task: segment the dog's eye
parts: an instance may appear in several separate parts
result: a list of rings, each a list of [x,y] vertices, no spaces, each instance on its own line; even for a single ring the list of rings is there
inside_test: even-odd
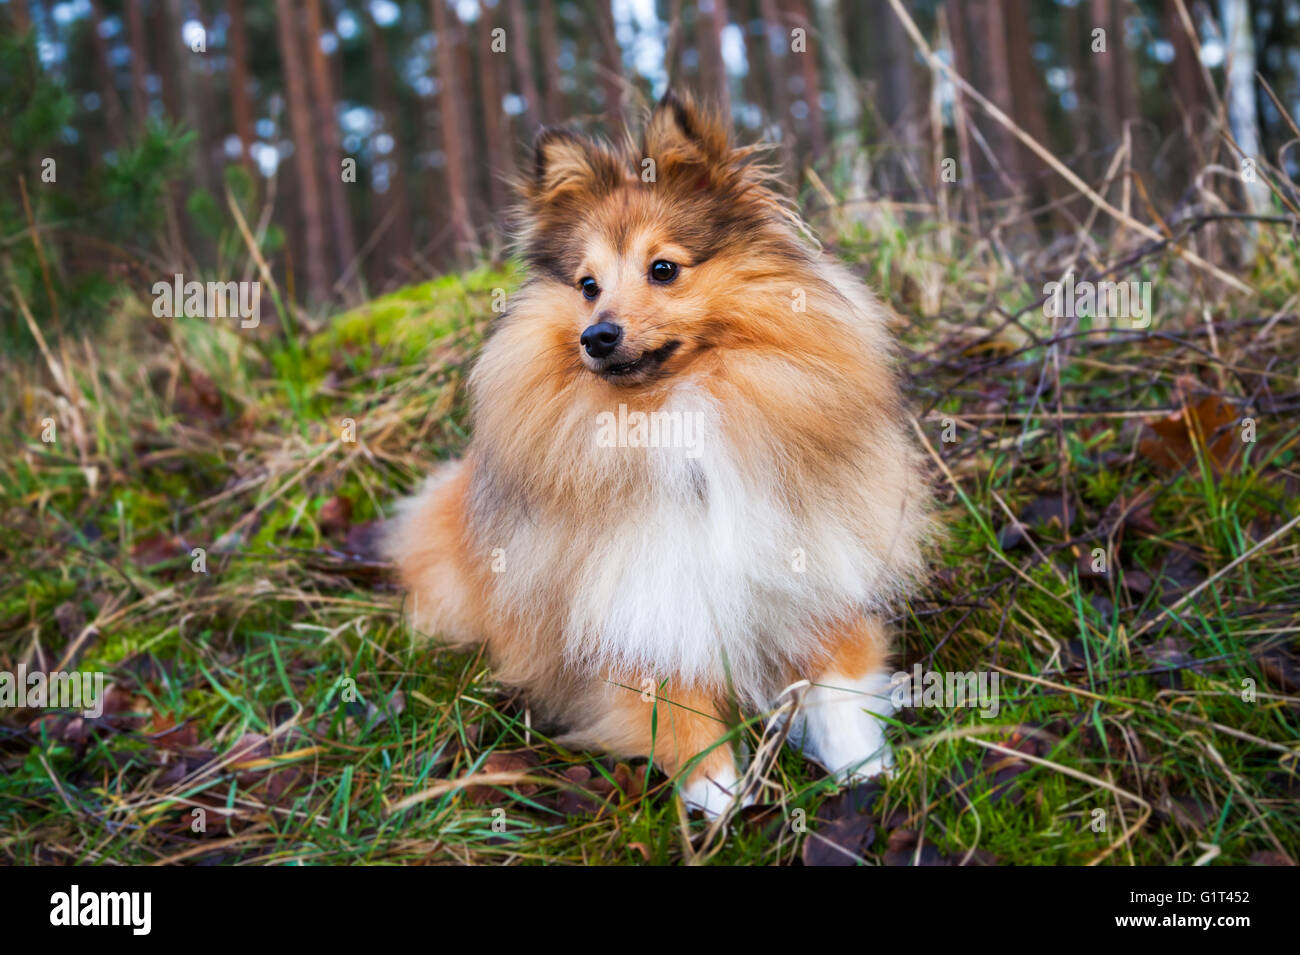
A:
[[[579,285],[584,297],[589,300],[593,300],[599,296],[600,289],[594,278],[590,277],[586,277],[580,280]]]
[[[673,281],[678,275],[678,265],[672,262],[664,260],[658,260],[652,263],[650,270],[650,276],[653,281],[665,284]]]

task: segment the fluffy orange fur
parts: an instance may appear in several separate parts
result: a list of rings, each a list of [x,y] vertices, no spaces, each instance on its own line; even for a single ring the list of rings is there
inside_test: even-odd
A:
[[[920,573],[929,497],[900,398],[885,308],[854,276],[822,255],[773,187],[757,147],[733,147],[727,126],[690,102],[668,96],[649,114],[639,145],[619,148],[565,131],[545,130],[536,141],[534,170],[519,185],[518,245],[531,274],[491,333],[470,377],[474,439],[464,457],[443,467],[393,521],[388,544],[416,627],[458,645],[485,642],[500,680],[522,688],[543,717],[568,728],[567,743],[653,757],[669,774],[688,768],[688,778],[733,779],[733,749],[718,745],[734,705],[761,710],[796,679],[855,678],[883,671],[889,647],[879,615]],[[597,429],[621,412],[695,415],[702,431],[699,449],[609,445],[596,439]],[[617,357],[632,370],[609,374],[583,350],[579,336],[596,322],[613,322],[623,329]],[[676,264],[671,283],[650,280],[652,262]],[[593,279],[599,295],[584,296],[582,280]]]

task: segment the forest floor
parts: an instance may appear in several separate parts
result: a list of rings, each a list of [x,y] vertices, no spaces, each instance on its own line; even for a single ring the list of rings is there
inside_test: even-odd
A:
[[[1045,317],[1039,293],[982,247],[956,256],[915,229],[844,228],[831,248],[893,302],[916,421],[948,528],[927,587],[896,614],[900,668],[998,675],[997,714],[953,705],[904,709],[892,723],[897,773],[846,791],[791,749],[768,754],[760,801],[719,826],[684,812],[672,781],[642,761],[565,751],[532,726],[524,703],[497,685],[487,660],[412,635],[373,544],[376,523],[432,466],[467,444],[463,375],[492,313],[493,289],[517,286],[517,269],[485,267],[401,291],[289,335],[268,307],[256,331],[226,320],[154,319],[147,303],[127,301],[102,334],[50,340],[0,385],[15,450],[0,460],[0,669],[102,671],[107,685],[101,717],[47,709],[0,709],[0,860],[16,863],[498,863],[1277,864],[1300,855],[1300,471],[1296,246],[1283,241],[1261,249],[1257,265],[1237,272],[1256,292],[1217,306],[1204,275],[1159,248],[1132,265],[1154,287],[1161,314],[1149,329]],[[741,727],[756,749],[761,722]]]

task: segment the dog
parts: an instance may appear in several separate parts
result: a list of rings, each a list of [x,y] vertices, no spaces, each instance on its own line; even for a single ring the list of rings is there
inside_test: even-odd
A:
[[[773,712],[801,684],[801,705],[779,710],[788,739],[844,782],[874,776],[893,764],[882,721],[889,715],[889,635],[882,617],[924,574],[923,553],[931,528],[930,492],[900,390],[886,308],[862,282],[823,253],[776,186],[763,145],[734,146],[727,123],[690,98],[667,95],[644,118],[639,149],[549,127],[537,136],[530,170],[518,178],[515,241],[529,274],[491,330],[468,378],[473,437],[463,457],[442,466],[390,521],[386,549],[405,590],[413,626],[457,646],[485,644],[498,678],[522,691],[542,720],[566,729],[561,744],[649,758],[675,779],[688,806],[716,816],[738,797],[745,755],[734,714]]]

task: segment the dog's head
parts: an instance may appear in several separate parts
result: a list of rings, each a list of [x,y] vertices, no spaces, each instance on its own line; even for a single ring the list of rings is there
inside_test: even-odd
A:
[[[617,387],[649,386],[672,379],[701,355],[757,333],[746,321],[746,297],[762,286],[764,277],[787,273],[808,255],[791,214],[771,185],[760,147],[733,147],[727,126],[712,113],[670,93],[650,112],[640,145],[621,148],[565,130],[546,129],[537,137],[531,173],[519,182],[519,245],[537,283],[527,321],[535,322],[546,353],[574,372]]]

